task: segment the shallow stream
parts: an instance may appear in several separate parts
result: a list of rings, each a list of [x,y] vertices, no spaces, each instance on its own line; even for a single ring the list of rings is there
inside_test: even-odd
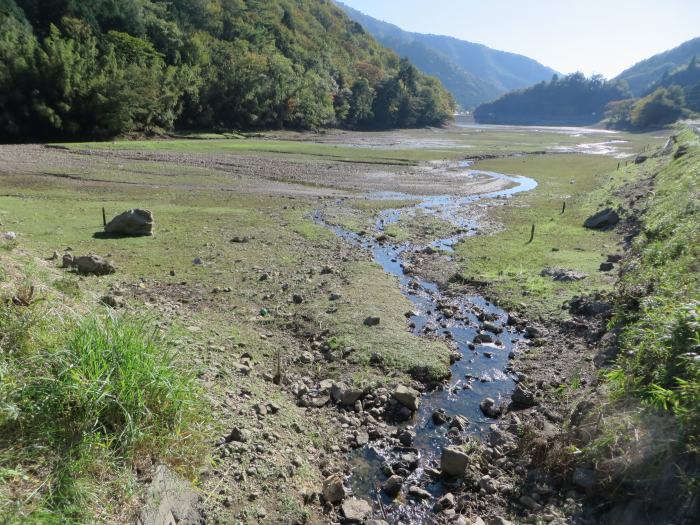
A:
[[[472,234],[476,225],[467,207],[485,199],[504,198],[536,188],[538,183],[533,179],[471,169],[469,162],[460,165],[464,177],[489,177],[508,180],[511,184],[506,190],[463,197],[446,195],[422,197],[393,193],[376,194],[372,198],[418,200],[417,205],[381,211],[376,223],[377,238],[359,234],[325,222],[322,210],[316,213],[316,220],[350,243],[371,251],[375,260],[388,273],[397,277],[403,294],[413,303],[413,314],[408,320],[415,335],[436,337],[447,341],[462,357],[451,366],[452,377],[448,385],[423,395],[420,407],[414,418],[405,425],[417,434],[411,449],[400,447],[380,448],[372,443],[357,451],[353,458],[354,471],[351,482],[354,495],[370,500],[378,508],[380,498],[386,514],[395,524],[416,524],[426,522],[432,514],[430,501],[406,498],[405,491],[412,484],[420,484],[436,497],[445,492],[442,481],[424,476],[426,466],[437,466],[443,445],[452,443],[447,435],[448,425],[435,425],[432,413],[443,410],[447,416],[461,415],[470,421],[465,434],[481,434],[491,423],[481,412],[480,402],[489,396],[498,402],[509,397],[514,387],[514,379],[507,371],[511,352],[517,352],[521,337],[506,327],[507,313],[479,296],[446,297],[436,284],[406,273],[407,256],[414,251],[426,248],[407,243],[395,244],[376,240],[386,227],[407,214],[423,211],[450,222],[464,233],[455,236],[433,240],[429,245],[449,252],[459,240]],[[404,454],[418,451],[419,466],[407,476],[402,494],[396,499],[390,499],[377,488],[386,478],[382,466],[397,460]],[[481,328],[484,318],[504,330],[499,334],[492,334],[493,343],[474,344],[474,337],[484,332]],[[443,306],[448,303],[455,307],[446,314]]]

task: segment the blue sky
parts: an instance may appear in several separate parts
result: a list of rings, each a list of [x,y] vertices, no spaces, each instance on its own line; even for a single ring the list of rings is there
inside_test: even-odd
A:
[[[448,35],[529,56],[563,73],[582,71],[587,74],[599,73],[611,78],[640,60],[674,47],[689,39],[700,36],[700,0],[342,0],[347,4],[369,15],[392,23],[408,31]]]

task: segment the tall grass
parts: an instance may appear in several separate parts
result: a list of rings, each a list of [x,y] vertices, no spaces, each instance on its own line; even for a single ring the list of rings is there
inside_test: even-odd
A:
[[[621,340],[622,355],[615,370],[609,376],[618,393],[638,396],[647,404],[676,415],[683,428],[686,444],[698,452],[700,445],[700,143],[695,134],[684,132],[678,140],[686,149],[684,155],[669,162],[657,175],[655,181],[655,194],[642,218],[643,230],[634,247],[634,260],[629,263],[621,283],[621,294],[615,323],[623,329]]]
[[[2,306],[0,313],[0,474],[17,471],[16,482],[25,482],[32,490],[18,498],[0,488],[0,522],[12,515],[21,522],[83,522],[100,499],[118,505],[118,497],[105,492],[104,483],[128,472],[139,454],[156,457],[184,442],[197,419],[197,394],[194,380],[177,361],[173,352],[149,322],[132,316],[94,315],[79,320],[48,316],[46,308],[21,308]]]

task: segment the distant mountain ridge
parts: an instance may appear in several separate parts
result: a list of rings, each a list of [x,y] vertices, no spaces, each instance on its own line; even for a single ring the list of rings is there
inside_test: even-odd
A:
[[[378,20],[337,1],[340,7],[354,20],[362,25],[374,38],[400,55],[408,57],[416,66],[426,73],[438,77],[463,108],[470,109],[484,102],[492,100],[509,91],[524,88],[552,78],[556,71],[522,55],[492,49],[486,46],[447,36],[407,32],[392,24]]]
[[[655,55],[636,64],[624,71],[613,80],[626,81],[633,95],[638,96],[643,96],[656,84],[661,81],[666,73],[670,73],[682,66],[686,65],[696,56],[700,56],[700,37],[688,41],[670,50]]]

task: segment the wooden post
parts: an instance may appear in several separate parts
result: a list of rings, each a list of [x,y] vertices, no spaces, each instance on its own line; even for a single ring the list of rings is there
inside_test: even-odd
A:
[[[106,217],[106,212],[104,207],[103,206],[102,211],[103,225],[105,228],[107,224]]]
[[[275,373],[273,377],[273,384],[277,385],[281,385],[283,381],[282,374],[282,351],[278,348],[276,356],[276,369]]]
[[[532,225],[530,240],[529,238],[529,240],[527,244],[531,244],[534,240],[535,234],[535,224]]]
[[[562,214],[564,214],[566,210],[566,201],[564,201],[562,207],[561,215]]]

